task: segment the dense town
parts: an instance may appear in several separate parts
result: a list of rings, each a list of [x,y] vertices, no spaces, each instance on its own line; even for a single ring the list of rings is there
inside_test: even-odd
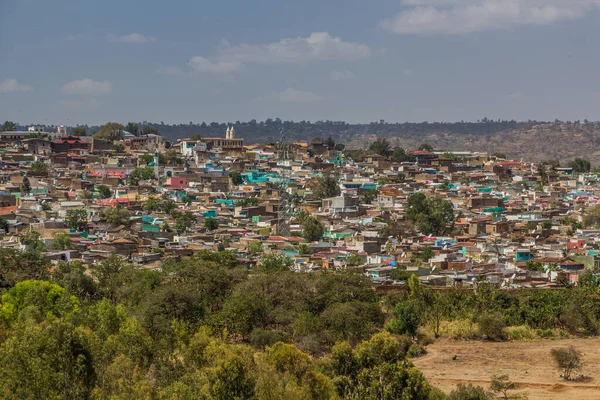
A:
[[[75,136],[77,128],[56,127],[49,133],[44,126],[30,126],[26,131],[7,130],[0,133],[0,222],[4,228],[0,247],[18,249],[37,248],[53,263],[78,260],[89,266],[116,255],[145,269],[159,268],[164,259],[177,259],[202,250],[230,250],[250,271],[267,256],[276,259],[295,272],[358,270],[371,279],[380,293],[402,288],[413,274],[425,285],[440,287],[475,287],[483,281],[501,288],[548,288],[575,285],[582,279],[595,282],[600,258],[600,232],[594,227],[600,219],[598,175],[590,171],[589,162],[579,158],[563,167],[557,162],[536,163],[506,159],[506,155],[471,152],[449,152],[424,144],[418,149],[394,149],[385,138],[365,146],[370,150],[348,149],[330,137],[302,142],[286,141],[284,131],[278,143],[246,145],[231,125],[221,137],[192,137],[169,142],[157,132],[141,134],[109,122],[94,136]]]

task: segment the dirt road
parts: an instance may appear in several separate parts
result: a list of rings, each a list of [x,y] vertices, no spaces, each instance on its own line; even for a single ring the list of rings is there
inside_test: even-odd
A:
[[[529,400],[580,399],[585,400],[600,399],[600,338],[581,339],[543,340],[528,342],[515,342],[493,343],[477,341],[451,341],[441,340],[427,347],[428,355],[412,361],[421,370],[433,385],[448,393],[459,383],[470,383],[488,388],[491,375],[508,374],[511,380],[520,383],[524,388],[518,392],[527,393]],[[568,382],[561,379],[550,355],[550,349],[564,346],[574,345],[583,354],[584,368],[581,373],[592,378],[584,383]],[[451,359],[456,354],[456,360]]]

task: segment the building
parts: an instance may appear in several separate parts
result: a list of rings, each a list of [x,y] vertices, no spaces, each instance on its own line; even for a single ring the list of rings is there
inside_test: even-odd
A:
[[[207,144],[207,149],[210,150],[214,149],[239,148],[243,148],[244,144],[244,139],[235,139],[235,131],[234,127],[228,127],[226,131],[226,138],[202,138],[201,141]]]

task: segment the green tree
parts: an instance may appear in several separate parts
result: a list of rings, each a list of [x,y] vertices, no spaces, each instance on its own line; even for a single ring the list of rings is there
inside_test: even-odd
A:
[[[177,214],[176,219],[175,229],[177,233],[181,234],[185,232],[194,226],[197,222],[197,218],[193,213],[189,212],[183,212]],[[218,223],[217,226],[218,228]]]
[[[231,171],[230,173],[230,177],[233,185],[241,185],[244,181],[242,176],[240,172],[236,171]]]
[[[495,375],[491,377],[490,390],[495,393],[499,393],[498,397],[500,397],[505,400],[515,399],[520,399],[522,396],[509,394],[509,391],[517,390],[520,389],[520,385],[516,382],[510,381],[508,375]]]
[[[44,251],[45,247],[43,242],[41,238],[41,234],[37,231],[31,229],[21,234],[20,241],[22,244],[27,246],[35,251]]]
[[[335,148],[335,143],[334,139],[330,136],[325,140],[325,143],[324,143],[328,149],[329,150],[334,150]]]
[[[140,180],[152,180],[155,176],[154,169],[151,167],[138,167],[133,170],[128,177],[128,181],[130,185],[134,186],[138,185]]]
[[[369,149],[370,152],[376,154],[386,157],[390,156],[392,152],[391,147],[391,146],[388,140],[384,138],[378,138],[374,142],[370,144]]]
[[[86,229],[88,225],[88,210],[80,208],[76,209],[67,210],[65,220],[65,224],[71,229],[79,230],[80,231]]]
[[[456,389],[452,391],[448,397],[448,400],[490,400],[490,397],[486,394],[485,389],[479,386],[474,386],[471,384],[464,385],[466,384],[459,383],[456,388]]]
[[[308,241],[312,242],[321,239],[325,232],[325,228],[323,224],[315,217],[307,217],[303,223],[302,237]]]
[[[24,176],[20,188],[22,193],[26,195],[27,195],[31,192],[32,188],[28,177],[26,176]]]
[[[142,209],[146,211],[151,212],[156,211],[160,209],[160,203],[158,199],[154,196],[148,196],[148,197],[142,204]]]
[[[36,161],[31,164],[29,173],[34,176],[46,176],[48,173],[48,168],[46,164],[41,161],[37,160],[39,161]]]
[[[431,145],[427,143],[424,143],[419,146],[419,150],[423,150],[428,151],[430,152],[434,150],[432,146]]]
[[[83,126],[77,126],[70,129],[70,135],[75,136],[87,136],[87,131],[85,127]]]
[[[96,189],[100,194],[101,198],[106,199],[111,198],[113,193],[111,189],[108,186],[104,185],[100,185],[96,187]]]
[[[67,250],[72,248],[71,237],[67,232],[62,231],[58,231],[53,234],[54,238],[54,244],[53,246],[55,250]]]
[[[294,264],[293,260],[289,257],[282,253],[270,253],[262,256],[258,265],[257,266],[257,270],[261,272],[272,273],[274,272],[289,271],[293,268]]]
[[[114,141],[117,140],[122,140],[124,136],[124,128],[122,124],[115,122],[109,122],[99,127],[101,128],[93,135],[98,138]]]
[[[591,169],[591,165],[589,161],[583,158],[575,158],[574,160],[568,163],[568,167],[573,169],[574,174],[575,173],[588,173]]]
[[[139,124],[134,122],[128,122],[125,127],[124,130],[136,136],[138,136],[139,126]]]
[[[219,225],[219,223],[217,219],[215,218],[205,218],[204,222],[204,226],[209,230],[214,230],[218,229]]]
[[[143,136],[152,135],[150,134],[159,135],[159,131],[156,128],[148,126],[143,126],[141,130],[141,135]]]
[[[410,299],[403,302],[398,303],[395,310],[396,318],[390,321],[386,327],[389,332],[397,334],[405,334],[415,338],[422,319],[422,311],[417,300]]]
[[[17,128],[17,124],[11,121],[5,121],[2,126],[2,131],[15,131]]]
[[[130,216],[130,212],[125,208],[119,205],[114,207],[106,206],[102,211],[102,215],[106,222],[113,226],[118,226],[123,225],[127,226],[131,223]]]
[[[412,155],[406,153],[406,151],[402,148],[396,148],[392,154],[392,160],[399,163],[406,162],[414,162],[416,161],[416,157]]]
[[[220,360],[216,367],[212,370],[209,378],[210,384],[210,390],[211,398],[217,400],[224,400],[237,399],[241,400],[254,398],[254,388],[255,384],[250,372],[242,360],[240,356],[231,356],[225,359]]]
[[[570,380],[572,373],[581,369],[583,365],[581,354],[581,352],[577,350],[572,346],[561,348],[555,348],[551,349],[551,355],[558,369],[562,371],[561,376],[566,380]]]
[[[423,193],[417,193],[410,196],[407,204],[406,219],[411,222],[423,233],[428,235],[433,234],[442,234],[448,232],[453,228],[454,218],[453,208],[451,203],[438,197],[428,198]]]
[[[145,165],[149,165],[148,164],[154,161],[154,157],[152,154],[146,153],[147,154],[143,154],[139,157],[140,161]]]
[[[372,189],[370,190],[366,190],[363,192],[363,196],[361,200],[362,203],[366,204],[370,204],[374,201],[373,200],[377,198],[378,193],[376,189]]]
[[[331,174],[329,171],[325,171],[322,176],[317,178],[310,186],[312,190],[313,194],[317,199],[321,199],[333,197],[338,196],[341,192],[337,176]]]
[[[251,254],[256,255],[261,254],[264,250],[264,248],[262,242],[258,241],[254,242],[250,242],[247,247],[248,250]]]

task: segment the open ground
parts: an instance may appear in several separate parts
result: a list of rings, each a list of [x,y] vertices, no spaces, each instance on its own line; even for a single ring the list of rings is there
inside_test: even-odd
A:
[[[508,374],[511,380],[520,383],[524,388],[514,393],[527,393],[529,400],[580,399],[585,400],[600,399],[600,338],[576,339],[544,340],[525,342],[496,342],[440,340],[427,347],[428,354],[414,361],[415,366],[422,370],[432,384],[447,393],[454,389],[458,383],[480,385],[488,389],[492,375]],[[550,354],[551,348],[568,346],[572,345],[581,352],[584,366],[580,373],[591,378],[583,382],[565,382],[559,375]],[[452,360],[455,354],[457,359]]]

